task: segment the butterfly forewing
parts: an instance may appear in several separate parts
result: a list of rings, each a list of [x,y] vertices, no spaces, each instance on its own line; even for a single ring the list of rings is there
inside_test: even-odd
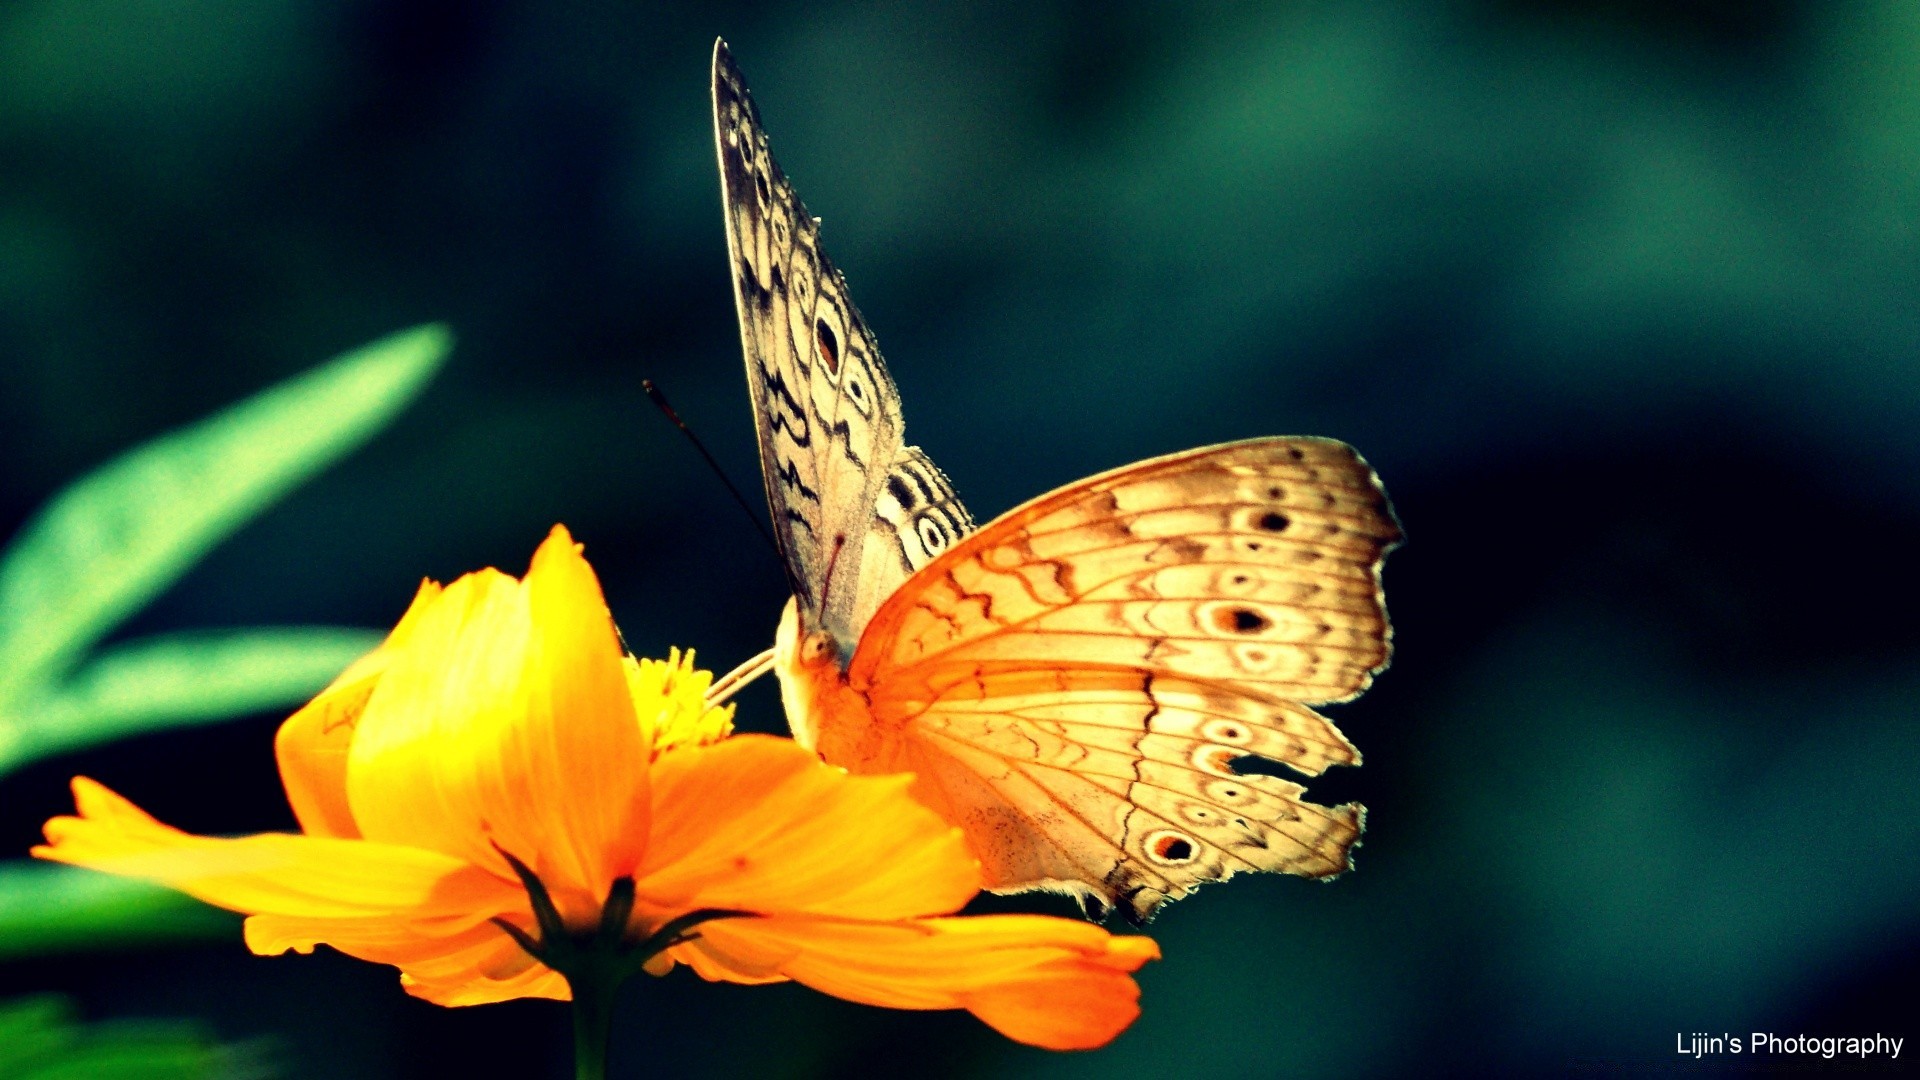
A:
[[[918,744],[910,755],[923,774],[942,778],[961,766],[981,784],[923,786],[929,799],[970,832],[1022,838],[979,848],[991,883],[1006,890],[1050,885],[1080,891],[1144,919],[1163,901],[1240,870],[1275,870],[1322,878],[1344,870],[1361,829],[1360,807],[1318,807],[1291,780],[1240,772],[1235,762],[1250,756],[1282,763],[1305,777],[1359,759],[1349,742],[1310,706],[1357,694],[1388,660],[1389,630],[1379,588],[1379,565],[1400,531],[1369,467],[1344,444],[1319,439],[1270,439],[1210,448],[1146,462],[1069,486],[1000,517],[919,572],[879,610],[855,657],[849,682],[870,698],[876,728]]]
[[[1348,699],[1363,689],[1388,658],[1389,633],[1378,581],[1381,560],[1401,534],[1373,473],[1351,448],[1332,440],[1293,438],[1248,441],[1154,459],[1072,485],[1010,511],[930,565],[885,605],[870,627],[848,677],[884,695],[906,693],[914,675],[937,681],[935,670],[958,660],[1133,666],[1220,682],[1296,702],[1323,703]]]
[[[767,136],[741,76],[723,42],[716,46],[713,74],[715,129],[734,287],[768,500],[793,591],[810,629],[827,629],[849,653],[871,609],[906,573],[880,584],[865,577],[865,547],[876,528],[876,506],[903,447],[899,397],[872,335],[848,296],[844,280],[820,248],[819,229],[769,151]]]

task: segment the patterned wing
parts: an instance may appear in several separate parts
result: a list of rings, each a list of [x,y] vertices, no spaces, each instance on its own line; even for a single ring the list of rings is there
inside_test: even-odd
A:
[[[864,583],[867,540],[877,527],[876,508],[904,451],[899,397],[872,335],[848,296],[845,281],[820,248],[818,222],[807,211],[769,151],[768,140],[741,75],[723,42],[716,44],[713,73],[714,119],[733,281],[767,494],[791,587],[810,628],[829,630],[847,656],[877,601],[863,605],[860,598],[879,592],[877,583]]]
[[[865,627],[879,606],[913,574],[976,528],[947,478],[918,447],[907,447],[893,464],[881,488],[864,544],[853,626]]]
[[[1235,767],[1245,757],[1268,758],[1305,777],[1360,757],[1333,725],[1309,706],[1356,696],[1388,661],[1391,637],[1379,583],[1382,560],[1401,535],[1378,479],[1351,448],[1328,439],[1280,438],[1229,444],[1144,462],[1055,491],[999,518],[922,569],[877,611],[847,673],[849,687],[870,704],[869,730],[822,732],[821,744],[920,773],[918,792],[968,831],[996,889],[1055,887],[1077,892],[1093,907],[1119,902],[1138,921],[1198,884],[1250,869],[1328,877],[1347,868],[1364,819],[1358,805],[1327,808],[1305,801],[1301,784]]]

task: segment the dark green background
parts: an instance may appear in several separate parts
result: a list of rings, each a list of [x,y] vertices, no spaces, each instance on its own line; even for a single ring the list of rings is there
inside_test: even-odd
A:
[[[1373,692],[1335,712],[1368,764],[1314,788],[1372,808],[1358,872],[1333,884],[1244,878],[1172,906],[1152,928],[1167,957],[1144,972],[1144,1018],[1106,1051],[1054,1056],[1007,1043],[964,1014],[884,1013],[795,988],[710,987],[684,972],[631,987],[616,1039],[616,1070],[672,1075],[1354,1076],[1696,1066],[1674,1054],[1676,1032],[1874,1033],[1920,1037],[1902,992],[1920,975],[1920,667],[1920,290],[1920,7],[1905,3],[1384,3],[1179,6],[1136,3],[689,5],[193,0],[12,0],[0,5],[0,531],[102,459],[392,329],[445,318],[460,337],[448,372],[389,433],[227,543],[126,632],[281,623],[391,624],[422,574],[444,579],[489,563],[517,572],[555,520],[581,537],[637,650],[689,644],[722,669],[767,644],[784,592],[774,560],[638,388],[654,376],[751,492],[756,461],[726,268],[706,90],[713,37],[730,39],[785,163],[891,360],[911,428],[982,517],[1090,472],[1194,445],[1272,433],[1328,434],[1359,446],[1381,473],[1411,537],[1385,574],[1399,652]],[[302,1077],[564,1075],[565,1011],[547,1002],[446,1011],[404,997],[391,971],[337,957],[254,959],[235,940],[213,947],[9,963],[0,990],[71,989],[90,1016],[198,1016]],[[221,832],[288,827],[265,717],[47,762],[0,784],[0,843],[22,852],[83,770],[186,829]],[[777,696],[764,685],[742,699],[742,727],[779,730]]]

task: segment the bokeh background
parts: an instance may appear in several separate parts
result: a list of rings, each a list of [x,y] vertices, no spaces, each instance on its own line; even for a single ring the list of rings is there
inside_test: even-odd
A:
[[[1386,567],[1398,655],[1370,694],[1334,712],[1368,763],[1314,788],[1372,809],[1358,871],[1333,884],[1245,877],[1172,906],[1152,927],[1167,956],[1143,974],[1145,1015],[1108,1050],[1056,1056],[1010,1044],[963,1014],[884,1013],[789,988],[710,987],[683,971],[629,988],[614,1049],[616,1072],[697,1076],[1339,1077],[1737,1066],[1676,1057],[1677,1032],[1920,1035],[1904,996],[1920,975],[1920,618],[1920,6],[1759,0],[1220,4],[1088,3],[533,4],[488,0],[10,0],[0,7],[0,534],[69,480],[116,453],[393,329],[443,318],[460,342],[439,382],[389,432],[230,540],[124,632],[274,624],[390,625],[418,582],[492,564],[517,572],[555,520],[583,539],[636,650],[689,644],[723,670],[767,644],[784,591],[775,562],[717,483],[641,395],[654,377],[751,494],[756,461],[726,267],[706,86],[713,38],[732,43],[784,162],[892,363],[910,427],[983,518],[1056,484],[1149,455],[1256,434],[1315,433],[1353,442],[1379,469],[1411,537]],[[0,993],[67,990],[90,1018],[194,1017],[297,1077],[567,1076],[567,1015],[551,1002],[444,1011],[406,998],[391,972],[337,956],[253,959],[234,937],[206,945],[76,953],[0,965]],[[274,714],[53,759],[0,782],[0,848],[22,853],[83,771],[186,829],[225,833],[292,826],[270,762]],[[780,731],[778,695],[766,684],[743,697],[742,726]]]

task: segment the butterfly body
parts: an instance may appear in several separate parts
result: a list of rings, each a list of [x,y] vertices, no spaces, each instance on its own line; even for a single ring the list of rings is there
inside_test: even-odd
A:
[[[975,529],[951,485],[921,450],[904,445],[898,394],[839,274],[820,250],[817,227],[772,159],[745,85],[722,44],[715,56],[716,128],[738,305],[767,491],[794,595],[777,630],[774,664],[795,738],[835,764],[863,773],[913,772],[915,795],[964,831],[992,889],[1069,891],[1096,914],[1116,906],[1138,921],[1202,883],[1252,869],[1326,878],[1347,869],[1364,822],[1359,805],[1318,806],[1295,780],[1241,768],[1251,758],[1280,764],[1304,780],[1360,754],[1314,706],[1355,697],[1388,662],[1390,635],[1378,575],[1401,532],[1373,470],[1345,443],[1310,437],[1264,438],[1192,450],[1130,465],[1047,493]]]

